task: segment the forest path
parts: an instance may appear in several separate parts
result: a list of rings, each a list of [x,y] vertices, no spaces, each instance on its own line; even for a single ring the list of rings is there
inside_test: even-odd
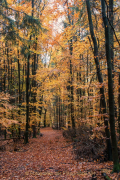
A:
[[[22,146],[19,150],[20,151],[13,152],[15,151],[9,152],[11,151],[0,152],[0,180],[6,179],[7,180],[33,180],[37,179],[46,180],[80,180],[84,179],[90,180],[94,171],[95,171],[101,167],[101,165],[99,166],[94,162],[79,162],[78,164],[74,157],[72,151],[73,151],[72,146],[68,144],[62,135],[62,131],[58,130],[54,130],[50,128],[43,128],[40,132],[44,135],[41,137],[33,138],[29,139],[29,143],[25,145]],[[101,176],[99,175],[100,178],[96,178],[98,179],[102,179]]]

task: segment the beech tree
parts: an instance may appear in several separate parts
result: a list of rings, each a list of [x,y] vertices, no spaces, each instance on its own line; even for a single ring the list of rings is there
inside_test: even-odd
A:
[[[93,25],[91,17],[91,13],[89,0],[86,0],[87,9],[88,13],[89,24],[91,37],[94,44],[94,56],[96,67],[98,79],[100,83],[103,84],[103,80],[102,75],[100,68],[98,53],[98,47],[96,39],[93,28]],[[110,135],[108,126],[108,122],[105,115],[104,116],[104,122],[105,126],[106,138],[107,148],[109,161],[110,160],[112,159],[111,154],[111,148]],[[102,87],[100,89],[100,93],[102,97],[101,98],[102,107],[104,108],[103,113],[106,114],[106,105],[104,91],[104,86],[102,85]]]
[[[119,163],[118,153],[117,146],[116,134],[115,129],[115,123],[114,106],[114,101],[113,84],[112,72],[112,68],[113,54],[112,57],[112,61],[111,58],[111,48],[114,46],[112,45],[111,44],[110,39],[110,34],[108,20],[106,16],[105,7],[105,1],[103,0],[101,0],[102,10],[102,14],[103,20],[105,31],[105,43],[106,51],[106,55],[108,70],[108,86],[109,102],[109,118],[111,134],[112,147],[113,161],[114,165],[113,170],[113,172],[119,172],[120,168]],[[114,8],[109,9],[111,10]],[[113,7],[113,2],[112,5]],[[113,37],[113,32],[112,35]],[[110,44],[111,46],[110,48]]]

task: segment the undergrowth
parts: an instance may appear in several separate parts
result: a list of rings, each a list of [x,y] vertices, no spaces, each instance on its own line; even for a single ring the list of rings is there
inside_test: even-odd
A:
[[[64,128],[63,133],[63,137],[65,137],[67,142],[68,141],[74,142],[73,145],[73,152],[75,156],[75,159],[79,159],[77,160],[83,159],[87,159],[89,161],[94,161],[92,160],[101,161],[99,162],[107,161],[108,159],[106,148],[105,140],[104,133],[105,135],[104,131],[93,132],[93,130],[92,128],[87,126],[83,124],[79,128],[73,129],[72,128],[65,130]]]

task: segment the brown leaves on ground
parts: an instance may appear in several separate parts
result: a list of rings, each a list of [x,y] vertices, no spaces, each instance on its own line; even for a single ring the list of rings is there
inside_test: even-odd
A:
[[[72,145],[68,144],[62,135],[62,132],[58,130],[54,130],[50,128],[44,128],[46,129],[41,129],[41,133],[43,133],[43,136],[32,139],[29,140],[29,144],[21,146],[18,151],[8,151],[0,152],[0,178],[1,180],[5,179],[8,180],[18,180],[16,179],[25,180],[32,180],[36,179],[47,180],[80,180],[84,179],[88,180],[92,179],[92,175],[96,175],[98,180],[99,179],[104,179],[101,175],[102,172],[104,172],[112,179],[118,179],[119,174],[109,174],[112,170],[113,166],[112,167],[112,162],[103,163],[99,163],[95,161],[93,162],[88,162],[87,160],[83,159],[80,161],[76,161],[74,156],[73,151]]]

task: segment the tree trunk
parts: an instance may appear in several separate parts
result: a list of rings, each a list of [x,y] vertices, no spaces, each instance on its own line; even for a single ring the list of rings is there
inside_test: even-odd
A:
[[[34,116],[36,117],[36,95],[37,97],[36,88],[36,76],[35,78],[36,74],[36,68],[37,56],[35,52],[33,56],[32,69],[32,76],[33,74],[32,83],[32,100],[33,106],[32,111]],[[32,0],[32,17],[34,14],[34,0]],[[36,37],[36,41],[34,44],[33,46],[35,47],[33,47],[36,51],[37,49],[37,43],[36,42],[37,42],[37,38]],[[33,119],[35,119],[33,123],[34,125],[35,127],[37,124],[36,119],[36,118]],[[36,126],[34,129],[35,132]],[[33,137],[37,137],[35,136],[37,135],[33,136]],[[35,134],[34,132],[32,133]],[[35,39],[35,36],[34,37]]]
[[[47,109],[45,109],[44,118],[44,127],[46,127],[46,115]]]
[[[72,70],[73,72],[72,62],[71,58],[72,58],[73,48],[73,41],[72,43],[73,39],[72,37],[69,41],[69,49],[71,57],[70,56],[70,62],[69,60],[70,64],[70,79],[69,80],[70,86],[69,90],[70,88],[70,113],[72,124],[72,128],[75,128],[75,123],[74,108],[74,96],[73,92],[74,94],[73,79],[73,74]],[[70,12],[69,11],[68,1],[67,0],[68,14],[68,20],[70,25],[73,25],[73,19],[71,15],[72,15],[73,11],[72,13]]]
[[[19,110],[18,113],[20,117],[20,113],[21,101],[21,95],[20,82],[20,69],[19,56],[19,49],[18,51],[18,89],[19,93],[18,91],[19,96],[18,99],[19,103],[18,101],[19,105]],[[18,135],[20,139],[21,133],[20,126],[20,124],[18,129],[19,135]]]
[[[103,20],[105,31],[105,43],[106,51],[106,55],[108,70],[108,87],[109,103],[109,118],[111,134],[112,148],[113,164],[114,164],[113,171],[114,172],[119,172],[120,168],[119,166],[119,162],[117,146],[116,134],[115,130],[115,126],[114,109],[114,100],[113,87],[112,70],[111,54],[110,43],[110,35],[108,22],[105,12],[105,1],[103,0],[101,0],[102,10],[102,14]]]
[[[94,58],[96,66],[98,80],[101,84],[103,83],[102,74],[100,70],[100,66],[98,56],[98,48],[96,38],[94,34],[93,25],[91,15],[90,5],[89,0],[86,0],[87,9],[88,15],[89,24],[91,37],[94,45]],[[108,158],[110,160],[112,160],[111,145],[110,136],[108,124],[107,118],[105,116],[106,112],[107,113],[106,109],[106,105],[104,91],[104,86],[102,85],[101,89],[100,87],[101,100],[103,109],[104,117],[105,132],[106,134],[106,142],[107,146]]]
[[[73,77],[72,66],[72,62],[70,58],[70,104],[71,114],[72,128],[75,128],[75,123],[74,110],[74,101],[73,88]],[[72,38],[70,41],[70,46],[69,50],[70,48],[70,54],[72,58],[72,53],[73,49],[72,44]]]
[[[119,90],[118,95],[119,93],[118,98],[118,103],[119,113],[118,120],[119,132],[119,141],[120,139],[120,71],[119,73]]]
[[[8,69],[8,94],[10,89],[9,86],[10,88],[10,76],[9,78],[10,74],[9,63],[9,50],[7,46],[7,57]],[[7,43],[7,45],[8,45],[8,44]]]
[[[110,28],[110,48],[111,56],[112,70],[114,71],[114,57],[113,44],[113,30],[111,26],[109,26]],[[113,11],[113,0],[109,0],[109,20],[112,26],[113,26],[113,18],[114,20]],[[114,73],[113,74],[113,79],[114,77]]]
[[[33,124],[32,126],[33,132],[33,138],[36,138],[36,125]]]
[[[27,64],[27,71],[26,84],[26,125],[25,138],[25,143],[28,143],[28,133],[29,119],[29,66],[30,54],[28,55]]]
[[[61,129],[61,111],[60,104],[61,100],[59,96],[58,99],[58,108],[59,114],[58,112],[59,124],[59,129]]]
[[[7,74],[6,69],[5,59],[4,62],[4,92],[5,94],[6,86],[6,72]]]

